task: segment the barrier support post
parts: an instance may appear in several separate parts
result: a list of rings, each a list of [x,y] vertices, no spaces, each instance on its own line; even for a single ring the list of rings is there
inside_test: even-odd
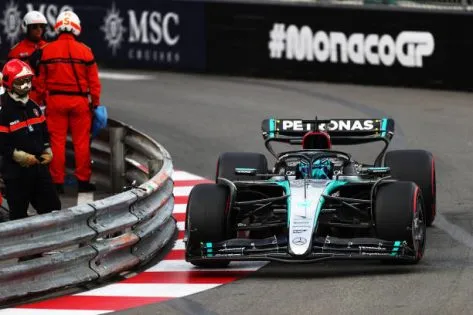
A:
[[[151,178],[160,171],[163,165],[163,160],[161,160],[156,158],[148,161],[148,166],[149,172],[148,177]]]
[[[125,129],[122,127],[110,127],[109,131],[110,135],[109,139],[110,143],[111,153],[111,162],[110,166],[111,182],[112,193],[118,193],[122,192],[125,185],[125,180],[124,182],[126,172],[125,167],[125,146],[123,141],[125,132]]]

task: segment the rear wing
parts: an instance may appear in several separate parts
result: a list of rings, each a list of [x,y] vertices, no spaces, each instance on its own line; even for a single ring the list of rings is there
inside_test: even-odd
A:
[[[381,154],[384,154],[394,134],[394,120],[390,118],[364,119],[316,119],[311,120],[297,119],[282,119],[270,118],[262,121],[262,131],[266,146],[271,153],[276,156],[270,145],[270,141],[283,142],[293,144],[302,144],[303,136],[309,132],[318,131],[323,131],[329,134],[332,145],[353,145],[379,141],[383,141],[386,145]]]

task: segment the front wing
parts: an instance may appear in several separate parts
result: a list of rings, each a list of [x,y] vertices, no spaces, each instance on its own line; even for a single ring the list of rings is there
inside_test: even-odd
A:
[[[207,242],[201,244],[201,256],[186,257],[188,261],[197,260],[216,260],[220,261],[224,260],[239,261],[245,260],[250,261],[272,261],[302,263],[309,263],[319,261],[336,259],[340,260],[347,259],[386,260],[395,260],[414,261],[416,258],[414,249],[408,246],[407,242],[401,241],[389,241],[373,238],[357,238],[345,239],[327,236],[328,237],[315,237],[312,242],[312,251],[308,254],[303,256],[295,255],[291,255],[288,251],[288,241],[287,236],[276,236],[263,239],[232,239],[217,243]]]

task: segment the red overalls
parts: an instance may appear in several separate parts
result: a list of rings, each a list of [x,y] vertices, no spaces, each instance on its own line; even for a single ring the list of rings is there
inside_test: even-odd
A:
[[[8,60],[13,59],[19,59],[29,64],[31,68],[30,59],[31,55],[37,50],[42,48],[47,42],[43,40],[36,42],[31,41],[25,38],[14,46],[11,49],[8,55]],[[36,89],[37,81],[37,72],[32,81],[32,89],[30,93],[29,92],[29,97],[39,105],[43,105],[39,101]],[[35,70],[34,68],[31,69]]]
[[[46,100],[46,118],[49,132],[52,151],[54,157],[50,165],[50,170],[54,184],[63,184],[65,175],[65,149],[68,127],[70,127],[74,149],[76,170],[74,174],[79,181],[89,181],[91,176],[90,143],[90,133],[92,118],[92,107],[100,105],[100,98],[101,86],[98,75],[98,69],[91,49],[82,43],[76,40],[72,34],[62,33],[56,41],[51,42],[44,47],[40,65],[40,74],[37,87],[39,97]]]

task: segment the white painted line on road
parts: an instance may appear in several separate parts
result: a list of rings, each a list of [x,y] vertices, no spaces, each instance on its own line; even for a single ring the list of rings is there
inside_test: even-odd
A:
[[[207,284],[180,284],[168,283],[156,284],[152,283],[148,284],[140,283],[141,284],[119,283],[117,284],[113,284],[100,288],[77,294],[80,296],[104,296],[111,297],[109,296],[141,297],[180,297],[193,294],[219,286],[221,283]]]
[[[146,272],[178,272],[201,271],[217,271],[223,274],[226,272],[237,271],[255,271],[263,266],[269,262],[254,262],[250,261],[246,262],[233,261],[228,267],[224,268],[206,268],[204,267],[200,268],[193,265],[189,263],[184,260],[164,260],[155,265],[145,271]]]
[[[145,80],[149,80],[154,79],[154,76],[150,75],[139,74],[135,74],[123,72],[116,72],[100,71],[99,74],[99,78],[104,79],[117,80],[128,81]]]
[[[174,181],[193,180],[202,180],[206,178],[196,175],[183,171],[178,171],[174,170],[172,177],[172,178]]]
[[[71,315],[96,315],[108,313],[110,311],[102,310],[68,310],[56,309],[58,310],[50,309],[38,309],[16,308],[6,309],[0,310],[0,315],[66,315],[64,314]]]
[[[174,207],[173,213],[186,213],[186,210],[187,204],[175,204]]]
[[[461,243],[470,248],[473,248],[473,236],[462,228],[461,227],[449,222],[443,215],[437,214],[436,219],[435,217],[434,225],[442,230],[451,236],[455,240]]]
[[[174,192],[174,196],[189,196],[190,192],[193,188],[195,186],[183,186],[181,187],[174,187],[173,194]]]

